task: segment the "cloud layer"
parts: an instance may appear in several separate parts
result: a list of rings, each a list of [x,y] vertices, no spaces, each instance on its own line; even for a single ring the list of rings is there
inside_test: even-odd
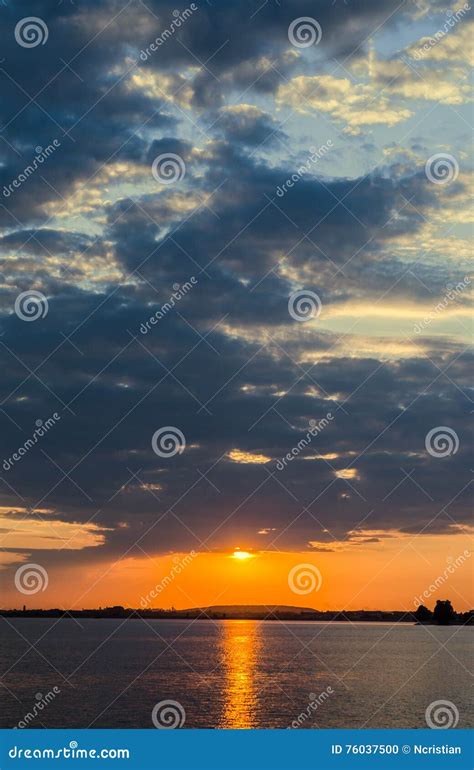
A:
[[[149,553],[195,549],[226,550],[238,540],[250,548],[289,550],[331,548],[331,543],[364,544],[364,532],[455,533],[468,524],[470,356],[466,345],[470,284],[467,278],[469,170],[465,149],[467,101],[465,43],[472,19],[466,12],[417,60],[416,52],[458,8],[374,0],[355,3],[230,3],[192,8],[177,27],[174,6],[167,2],[58,4],[46,1],[2,9],[0,212],[3,505],[5,563],[37,551],[44,561],[116,557],[143,547]],[[49,32],[44,45],[21,46],[14,31],[27,15],[42,19]],[[292,44],[289,25],[304,16],[316,20],[323,34],[313,46]],[[177,452],[155,452],[154,433],[169,426],[185,439]],[[435,428],[449,429],[453,452],[428,451],[427,436]],[[50,533],[45,544],[18,535],[36,523]],[[57,412],[61,419],[34,440],[34,432]],[[65,553],[64,538],[77,541],[74,554]]]

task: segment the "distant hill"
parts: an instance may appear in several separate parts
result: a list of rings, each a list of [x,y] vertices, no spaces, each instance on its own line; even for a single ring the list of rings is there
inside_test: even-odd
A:
[[[313,613],[318,612],[314,609],[283,605],[213,605],[208,607],[196,608],[197,607],[177,611],[177,614],[195,614],[200,612],[209,615],[225,615],[234,617],[263,617],[273,613],[292,614],[299,615],[304,612],[308,612]]]
[[[474,625],[474,611],[456,614],[449,601],[438,601],[434,613],[421,605],[416,611],[399,610],[391,611],[369,610],[327,610],[323,611],[305,607],[297,607],[289,605],[216,605],[204,607],[197,607],[180,610],[159,608],[128,608],[118,605],[103,608],[66,610],[57,608],[45,609],[0,609],[0,617],[43,618],[138,619],[151,620],[155,619],[238,620],[242,619],[277,621],[370,622],[385,622],[396,623],[403,622],[425,624],[433,623],[442,625],[453,624]]]

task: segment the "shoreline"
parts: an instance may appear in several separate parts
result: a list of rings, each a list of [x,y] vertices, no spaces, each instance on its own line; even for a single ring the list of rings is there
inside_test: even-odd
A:
[[[0,618],[23,619],[78,620],[128,620],[193,621],[221,622],[232,621],[249,621],[271,623],[283,622],[288,623],[311,623],[321,625],[336,624],[345,625],[400,625],[423,626],[468,626],[473,625],[472,621],[468,622],[458,619],[446,624],[437,623],[433,621],[421,622],[409,617],[395,618],[353,618],[349,617],[313,618],[294,616],[277,616],[235,615],[219,616],[203,614],[195,615],[163,615],[130,613],[126,615],[100,615],[76,612],[47,612],[41,613],[29,612],[0,612]]]

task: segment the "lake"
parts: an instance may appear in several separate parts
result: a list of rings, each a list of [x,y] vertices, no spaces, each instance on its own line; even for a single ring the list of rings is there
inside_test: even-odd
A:
[[[450,700],[459,711],[459,727],[473,727],[473,695],[468,673],[472,662],[473,627],[443,627],[406,624],[284,622],[235,620],[215,621],[165,620],[1,619],[0,674],[0,727],[13,727],[28,714],[27,724],[31,727],[64,728],[153,728],[152,711],[156,704],[169,699],[180,704],[172,706],[189,728],[285,728],[292,725],[301,728],[426,728],[425,709],[436,700]]]

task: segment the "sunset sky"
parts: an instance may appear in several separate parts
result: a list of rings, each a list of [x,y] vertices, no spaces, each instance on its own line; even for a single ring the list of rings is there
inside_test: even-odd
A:
[[[0,310],[1,399],[0,574],[3,607],[90,607],[119,604],[135,607],[159,584],[158,596],[146,606],[182,608],[215,604],[288,604],[321,609],[413,609],[415,598],[472,546],[471,436],[467,423],[472,412],[470,236],[472,11],[459,2],[379,0],[215,1],[184,5],[158,0],[39,0],[0,5]],[[473,608],[470,554],[425,602],[449,598],[459,611]],[[45,590],[28,593],[18,589],[18,570],[29,563],[47,574]],[[310,591],[296,592],[288,575],[303,564],[314,568],[318,583]],[[21,36],[21,21],[40,18],[39,44]],[[24,170],[51,147],[32,173]],[[296,21],[310,27],[300,37]]]

